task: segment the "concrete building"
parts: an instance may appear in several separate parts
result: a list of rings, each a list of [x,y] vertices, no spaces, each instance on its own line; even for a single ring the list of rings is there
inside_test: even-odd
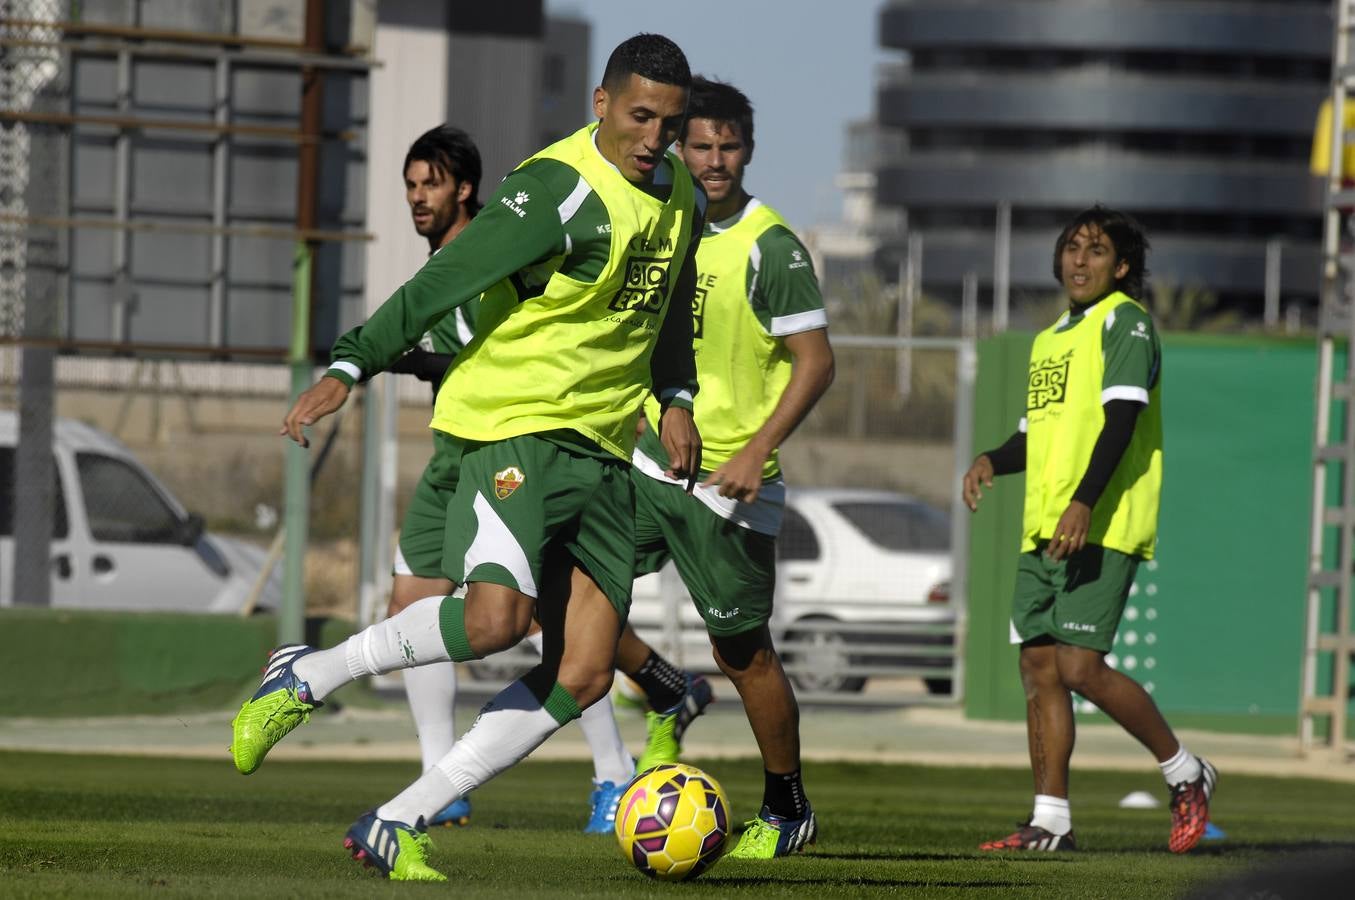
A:
[[[880,209],[904,212],[908,228],[924,235],[922,278],[929,291],[945,292],[974,270],[987,292],[994,278],[994,238],[1000,203],[1011,206],[1011,294],[1054,291],[1049,256],[1059,223],[1094,201],[1131,210],[1149,229],[1154,249],[1149,264],[1158,280],[1204,286],[1249,317],[1277,318],[1280,305],[1315,303],[1319,276],[1320,194],[1306,168],[1318,105],[1327,92],[1331,37],[1330,0],[1145,0],[1111,3],[1082,0],[891,0],[881,8],[880,45],[907,52],[907,59],[883,76],[877,90],[877,123],[903,138],[877,169],[876,200]],[[896,240],[881,250],[881,269],[892,272],[904,247]]]

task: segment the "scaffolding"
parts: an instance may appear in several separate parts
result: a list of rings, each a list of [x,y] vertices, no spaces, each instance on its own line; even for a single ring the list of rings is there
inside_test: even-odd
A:
[[[294,210],[232,212],[232,160],[244,141],[248,150],[303,158],[322,142],[352,144],[362,136],[357,129],[308,129],[301,120],[304,109],[288,124],[255,121],[239,114],[231,95],[241,73],[300,72],[303,82],[320,72],[364,74],[374,66],[361,46],[332,51],[286,39],[47,19],[0,16],[0,47],[7,56],[42,61],[30,71],[61,71],[70,81],[83,64],[100,73],[109,66],[112,84],[96,88],[109,97],[91,102],[74,84],[40,108],[34,101],[42,85],[32,78],[7,90],[0,111],[3,159],[23,164],[2,166],[7,181],[28,176],[27,135],[33,130],[63,135],[67,171],[59,174],[65,208],[40,212],[22,206],[23,189],[6,191],[0,221],[6,260],[40,234],[57,234],[67,251],[52,329],[22,327],[23,278],[5,278],[0,303],[0,345],[17,344],[96,354],[150,353],[159,356],[203,356],[282,362],[288,355],[287,340],[256,340],[230,326],[231,240],[252,239],[318,245],[370,240],[361,228],[319,227],[301,222]],[[136,235],[159,237],[204,236],[210,245],[205,273],[180,282],[184,303],[205,292],[204,333],[191,339],[138,339],[129,324],[137,301],[132,242]],[[208,203],[178,208],[133,209],[137,144],[157,145],[166,141],[199,141],[208,154]],[[78,235],[102,231],[111,245],[108,325],[81,322],[72,300],[69,251]],[[137,79],[138,64],[156,64],[164,80],[199,78],[210,69],[210,95],[200,109],[169,108],[168,114],[140,111],[134,93],[150,79]],[[112,140],[112,175],[105,210],[81,209],[73,189],[76,143]],[[314,165],[298,168],[299,193],[318,177]],[[291,293],[290,277],[268,286],[281,296]],[[238,19],[234,3],[225,3],[222,15]],[[4,12],[21,12],[25,4],[6,4]]]
[[[1330,146],[1324,213],[1322,293],[1319,320],[1311,531],[1305,635],[1301,677],[1299,740],[1304,753],[1327,751],[1340,760],[1351,760],[1354,746],[1349,736],[1352,660],[1355,651],[1355,636],[1351,629],[1352,583],[1355,578],[1355,406],[1355,282],[1355,192],[1346,181],[1343,163],[1355,133],[1347,130],[1346,105],[1355,77],[1351,54],[1352,29],[1355,25],[1355,0],[1334,0]]]
[[[161,8],[162,13],[217,22],[224,32],[145,28],[141,0],[124,0],[122,24],[70,20],[63,0],[0,0],[0,317],[0,344],[23,347],[15,512],[15,598],[28,605],[48,605],[55,351],[170,359],[198,356],[289,363],[293,395],[310,383],[317,340],[327,345],[330,334],[316,334],[313,297],[321,296],[329,328],[341,321],[342,258],[326,248],[371,238],[344,216],[348,170],[361,158],[349,152],[360,103],[344,102],[345,76],[364,76],[374,65],[363,48],[337,46],[326,17],[351,15],[352,5],[306,0],[303,41],[240,34],[241,3],[223,0],[215,7]],[[291,446],[285,463],[285,570],[279,641],[302,638],[303,552],[307,542],[310,464],[303,448]],[[291,253],[251,246],[246,257],[240,241],[285,242]],[[258,162],[249,181],[240,177],[237,154]],[[332,73],[340,96],[327,106],[321,89]],[[240,201],[243,186],[263,198],[252,207]],[[239,95],[248,84],[256,106],[243,109]],[[233,287],[246,299],[234,310]],[[338,148],[328,165],[321,152]],[[326,290],[314,289],[322,269]]]

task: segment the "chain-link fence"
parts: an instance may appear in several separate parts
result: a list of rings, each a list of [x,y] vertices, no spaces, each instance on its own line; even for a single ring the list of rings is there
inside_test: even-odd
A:
[[[283,493],[283,444],[276,431],[288,403],[289,373],[283,366],[160,360],[59,357],[55,364],[53,604],[99,608],[171,608],[234,612],[251,605],[265,610],[277,601],[276,573],[267,554],[279,527]],[[802,693],[882,701],[949,690],[957,618],[952,589],[950,504],[954,496],[957,339],[952,347],[912,348],[911,396],[899,399],[901,346],[834,337],[839,377],[814,413],[782,450],[792,499],[782,540],[778,633]],[[364,391],[357,391],[343,415],[316,427],[312,460],[324,455],[313,481],[307,593],[307,615],[357,618],[357,547]],[[713,668],[701,626],[679,582],[670,574],[637,585],[635,616],[653,642],[695,668]],[[427,384],[386,375],[398,384],[396,522],[431,452]],[[0,481],[7,528],[0,543],[0,564],[12,560],[13,448],[17,434],[17,349],[0,350]],[[477,668],[491,681],[514,663],[511,656]],[[12,603],[12,568],[0,573],[0,596]],[[274,570],[273,583],[253,584],[266,565]]]

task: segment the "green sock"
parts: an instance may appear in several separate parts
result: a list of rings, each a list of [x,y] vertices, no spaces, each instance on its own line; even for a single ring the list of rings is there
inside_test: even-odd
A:
[[[581,716],[582,711],[577,702],[569,692],[556,682],[552,687],[548,696],[542,704],[543,708],[562,726]]]
[[[444,598],[439,608],[439,622],[442,638],[450,658],[454,662],[462,662],[482,658],[471,647],[465,628],[465,598],[450,595]]]

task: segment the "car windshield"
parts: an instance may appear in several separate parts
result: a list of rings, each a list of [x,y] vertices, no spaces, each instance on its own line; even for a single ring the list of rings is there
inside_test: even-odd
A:
[[[832,504],[834,508],[874,545],[890,551],[947,551],[950,546],[950,522],[947,514],[918,502],[888,501],[843,501]]]

